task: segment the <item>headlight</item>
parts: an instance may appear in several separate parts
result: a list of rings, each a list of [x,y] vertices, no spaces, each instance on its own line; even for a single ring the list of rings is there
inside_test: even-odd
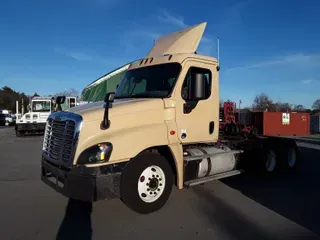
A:
[[[80,154],[80,155],[77,162],[79,164],[90,164],[107,162],[109,160],[113,147],[111,143],[100,143],[96,145],[90,147]]]

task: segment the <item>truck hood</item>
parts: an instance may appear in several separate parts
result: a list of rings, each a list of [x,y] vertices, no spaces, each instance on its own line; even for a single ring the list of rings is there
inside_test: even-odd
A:
[[[163,109],[164,107],[162,99],[132,99],[128,98],[126,99],[115,99],[112,105],[112,108],[109,109],[109,118],[117,116],[130,114],[136,112],[152,110],[159,109]],[[90,103],[71,108],[67,112],[72,112],[78,114],[82,116],[84,122],[99,120],[103,120],[104,112],[104,107],[105,103],[102,101],[98,102]]]

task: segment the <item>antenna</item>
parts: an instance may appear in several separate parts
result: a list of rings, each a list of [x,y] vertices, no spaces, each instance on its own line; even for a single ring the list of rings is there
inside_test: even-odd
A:
[[[218,54],[217,59],[218,60],[217,71],[221,70],[220,69],[220,52],[219,47],[220,49],[219,44],[219,37],[217,37],[217,56]]]

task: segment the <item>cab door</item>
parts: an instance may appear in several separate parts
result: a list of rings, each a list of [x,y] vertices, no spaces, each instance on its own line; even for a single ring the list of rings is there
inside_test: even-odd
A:
[[[178,136],[181,143],[190,143],[216,141],[218,137],[219,127],[219,93],[216,66],[211,63],[202,62],[199,60],[188,60],[185,64],[180,76],[183,79],[179,79],[175,94],[176,102],[176,120]],[[186,100],[186,95],[190,89],[191,73],[200,73],[205,75],[206,81],[206,95],[205,99],[197,101],[190,101]]]

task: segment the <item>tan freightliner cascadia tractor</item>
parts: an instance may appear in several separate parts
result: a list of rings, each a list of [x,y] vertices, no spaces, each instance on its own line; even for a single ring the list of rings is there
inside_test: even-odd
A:
[[[269,136],[256,136],[252,138],[233,137],[219,134],[219,65],[215,58],[197,54],[196,52],[207,23],[202,23],[162,37],[156,43],[146,57],[141,60],[131,64],[115,93],[108,93],[104,102],[92,103],[53,113],[49,117],[47,121],[42,152],[42,181],[60,193],[67,197],[90,202],[118,197],[130,208],[139,213],[145,214],[159,210],[168,201],[173,185],[180,189],[239,174],[245,171],[254,171],[269,175],[279,170],[285,171],[294,169],[298,160],[298,150],[294,141],[282,138]]]

